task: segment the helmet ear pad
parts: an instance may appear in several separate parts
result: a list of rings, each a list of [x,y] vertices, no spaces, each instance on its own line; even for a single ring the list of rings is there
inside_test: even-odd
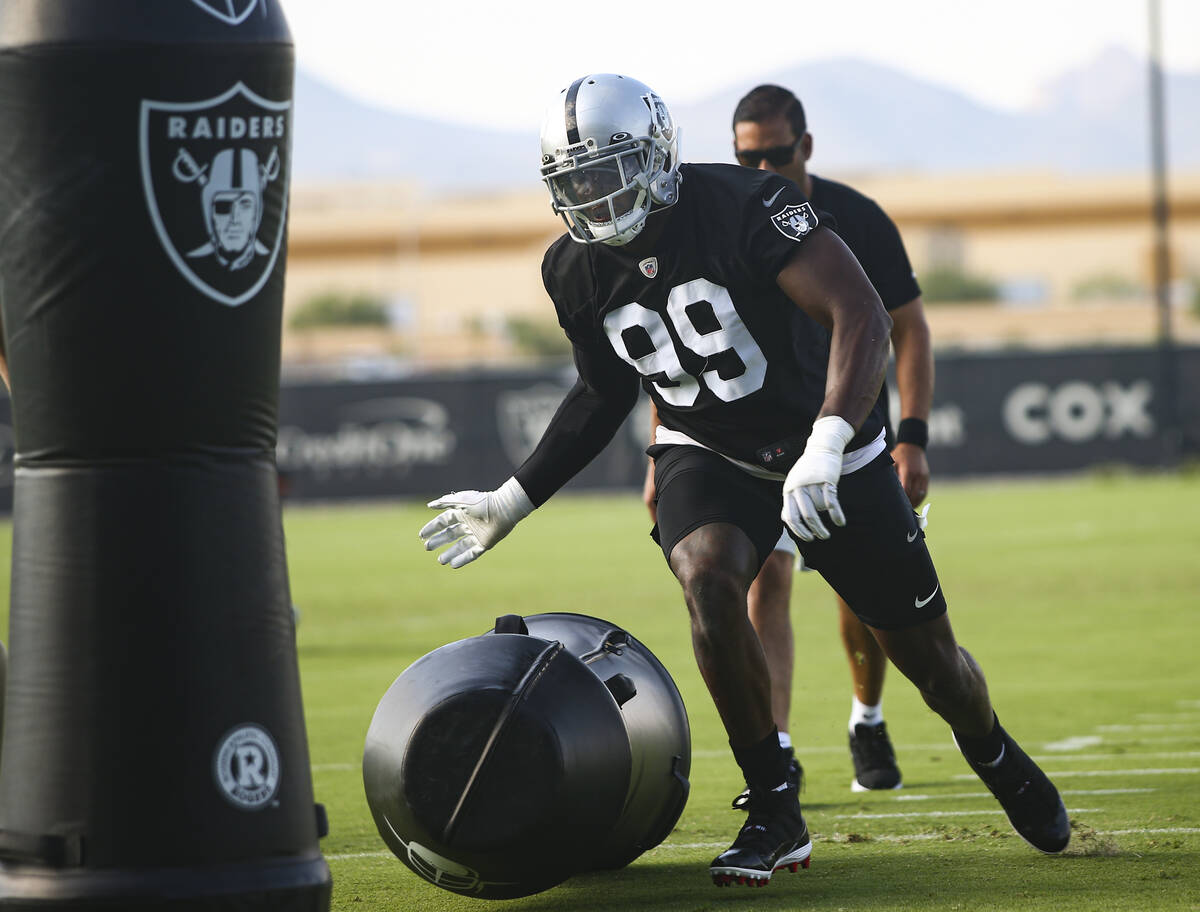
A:
[[[677,163],[672,152],[668,151],[663,154],[661,163],[656,163],[658,167],[650,169],[655,176],[650,180],[649,189],[651,199],[656,206],[663,207],[672,205],[678,200],[678,190],[680,179]]]
[[[651,91],[643,98],[652,115],[651,139],[653,143],[654,157],[649,169],[651,200],[660,206],[672,205],[677,201],[679,180],[679,131],[666,105],[659,96]]]

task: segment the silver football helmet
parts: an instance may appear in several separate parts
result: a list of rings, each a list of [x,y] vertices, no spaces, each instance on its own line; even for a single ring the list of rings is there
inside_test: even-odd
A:
[[[562,217],[572,238],[580,243],[624,245],[640,233],[651,210],[672,205],[677,201],[680,181],[678,131],[664,102],[644,83],[616,74],[591,74],[578,79],[557,94],[547,110],[541,132],[541,174],[550,191],[553,210]]]

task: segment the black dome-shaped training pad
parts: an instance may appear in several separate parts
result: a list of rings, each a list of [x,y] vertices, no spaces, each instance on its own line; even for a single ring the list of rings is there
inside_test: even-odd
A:
[[[690,729],[684,703],[668,671],[648,648],[625,630],[602,619],[571,613],[543,613],[523,618],[531,636],[562,642],[566,650],[579,658],[597,678],[605,682],[620,704],[631,752],[630,787],[623,810],[591,868],[612,868],[624,866],[665,839],[681,815],[689,795],[690,755]]]
[[[364,788],[376,825],[389,848],[416,873],[449,891],[490,898],[519,897],[545,889],[593,865],[625,804],[631,772],[631,752],[621,712],[605,684],[559,643],[521,634],[504,634],[457,641],[424,656],[398,677],[381,700],[367,734],[363,762]]]

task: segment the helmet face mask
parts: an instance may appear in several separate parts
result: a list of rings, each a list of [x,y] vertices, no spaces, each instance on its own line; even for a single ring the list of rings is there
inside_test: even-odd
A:
[[[633,224],[643,222],[648,208],[649,190],[645,179],[647,154],[645,143],[622,143],[616,152],[589,157],[572,165],[550,167],[556,169],[545,175],[555,210],[564,218],[573,237],[594,241],[610,240],[628,231]]]
[[[542,176],[550,191],[553,210],[562,217],[572,238],[581,243],[626,244],[640,233],[651,210],[673,204],[678,197],[678,135],[665,104],[647,86],[635,80],[611,74],[582,77],[557,95],[548,110],[542,131]]]

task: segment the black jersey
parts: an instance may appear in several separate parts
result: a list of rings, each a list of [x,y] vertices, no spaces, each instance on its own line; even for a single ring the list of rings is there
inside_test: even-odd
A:
[[[831,334],[799,309],[776,284],[777,274],[817,228],[817,216],[798,186],[777,174],[726,164],[681,165],[682,183],[678,202],[663,217],[670,217],[661,235],[639,260],[625,248],[577,244],[564,235],[549,248],[543,263],[543,278],[563,328],[574,345],[582,383],[590,389],[616,391],[637,376],[655,402],[661,423],[724,455],[784,473],[798,456],[824,401]],[[884,413],[878,402],[847,448],[855,449],[878,437]]]

